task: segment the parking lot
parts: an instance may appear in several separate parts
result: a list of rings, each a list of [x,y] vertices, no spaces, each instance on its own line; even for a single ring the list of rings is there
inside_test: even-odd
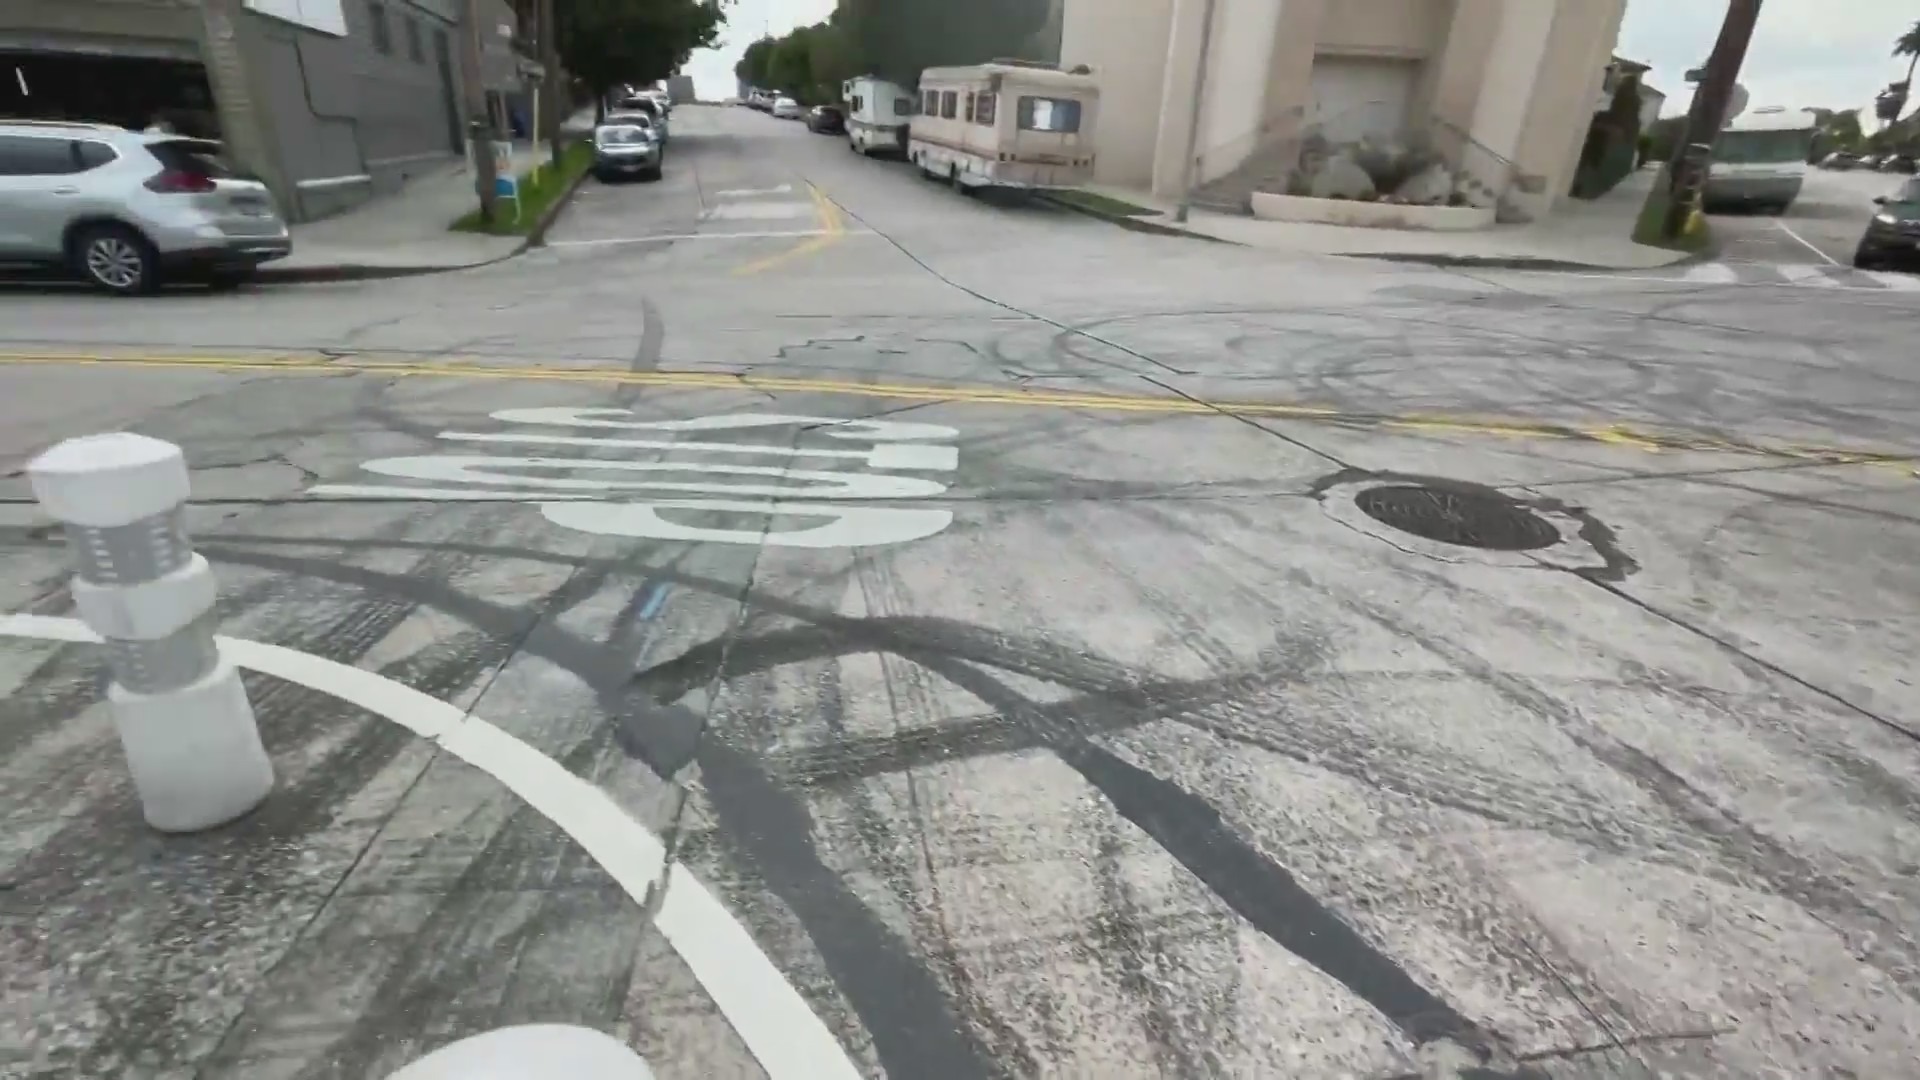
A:
[[[1872,198],[1890,193],[1910,178],[1900,174],[1857,171],[1841,172],[1810,168],[1802,194],[1786,214],[1778,216],[1748,212],[1714,214],[1713,227],[1723,246],[1722,260],[1732,264],[1813,265],[1851,265],[1854,249],[1874,210]]]

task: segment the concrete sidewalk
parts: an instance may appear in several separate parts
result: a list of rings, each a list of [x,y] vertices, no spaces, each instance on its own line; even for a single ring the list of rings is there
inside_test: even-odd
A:
[[[530,245],[529,237],[493,236],[450,230],[451,225],[479,204],[471,164],[464,159],[410,181],[402,190],[323,220],[292,226],[293,252],[286,258],[261,266],[258,280],[269,282],[302,282],[390,277],[470,268],[514,257]],[[547,144],[520,143],[515,146],[512,171],[520,177],[547,160]],[[592,126],[592,111],[587,109],[563,123],[562,133],[575,134]]]
[[[1306,253],[1420,261],[1440,265],[1489,265],[1531,268],[1644,270],[1674,264],[1689,257],[1687,253],[1640,245],[1630,240],[1631,229],[1658,171],[1645,168],[1597,200],[1568,199],[1545,221],[1524,225],[1501,225],[1477,232],[1425,232],[1268,221],[1195,209],[1184,226],[1173,222],[1174,202],[1131,190],[1092,185],[1083,190],[1154,210],[1153,214],[1121,219],[1076,207],[1117,223],[1158,232],[1170,231],[1258,248]]]

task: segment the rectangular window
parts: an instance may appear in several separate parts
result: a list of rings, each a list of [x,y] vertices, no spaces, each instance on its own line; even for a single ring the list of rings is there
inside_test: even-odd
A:
[[[370,2],[367,6],[371,40],[374,49],[380,53],[390,55],[392,51],[391,33],[385,4],[378,2]]]
[[[957,91],[951,90],[941,91],[940,100],[940,117],[946,119],[955,119],[957,114]]]
[[[922,91],[921,116],[938,116],[938,101],[939,95],[937,91]]]
[[[43,176],[68,175],[81,170],[81,161],[75,143],[65,138],[22,136],[0,136],[0,176]]]
[[[1021,130],[1067,133],[1079,132],[1081,117],[1081,103],[1074,100],[1032,97],[1021,97],[1018,102],[1018,125]]]
[[[895,98],[893,102],[893,112],[896,117],[903,117],[911,115],[913,110],[913,104],[908,98]]]
[[[850,104],[852,109],[855,113],[859,113],[863,108],[863,95],[855,95],[852,99]]]
[[[993,93],[983,93],[978,96],[974,112],[974,120],[978,125],[991,126],[996,123],[997,95]]]
[[[422,33],[418,19],[408,18],[406,22],[409,58],[415,63],[425,63],[425,53]]]
[[[964,110],[964,118],[969,123],[974,122],[975,104],[976,94],[972,92],[968,92],[965,97]]]

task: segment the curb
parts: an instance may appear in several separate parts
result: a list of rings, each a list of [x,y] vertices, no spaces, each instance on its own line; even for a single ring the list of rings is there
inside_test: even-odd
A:
[[[1106,212],[1041,192],[1037,197],[1040,201],[1132,231],[1150,235],[1168,236],[1238,246],[1234,242],[1133,216]]]
[[[1690,260],[1681,260],[1652,267],[1625,267],[1546,258],[1485,256],[1461,256],[1436,254],[1380,252],[1356,252],[1352,253],[1329,253],[1338,257],[1418,264],[1444,268],[1469,268],[1556,272],[1644,273],[1682,264]]]
[[[534,247],[543,246],[548,232],[592,173],[590,169],[577,175],[569,186],[543,212],[532,228],[513,249],[499,256],[471,263],[425,266],[391,266],[348,264],[277,268],[270,264],[261,265],[255,272],[254,282],[264,284],[301,284],[390,279],[462,271],[497,265],[518,257]]]

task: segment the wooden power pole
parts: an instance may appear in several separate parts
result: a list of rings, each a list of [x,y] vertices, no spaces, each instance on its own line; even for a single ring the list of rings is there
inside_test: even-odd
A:
[[[1701,76],[1689,112],[1672,177],[1671,200],[1661,233],[1669,240],[1679,237],[1690,214],[1697,207],[1711,160],[1711,146],[1726,121],[1735,85],[1755,30],[1763,0],[1731,0],[1717,42]]]
[[[551,164],[558,170],[562,159],[561,125],[568,112],[566,105],[569,87],[560,70],[555,0],[540,0],[538,42],[544,81],[540,101],[541,116],[537,122],[548,140]]]
[[[491,111],[488,105],[483,65],[483,33],[488,32],[481,9],[481,0],[464,0],[460,35],[462,52],[462,80],[468,120],[467,124],[470,152],[474,169],[481,223],[491,225],[495,219],[497,172],[493,155],[494,128]]]

